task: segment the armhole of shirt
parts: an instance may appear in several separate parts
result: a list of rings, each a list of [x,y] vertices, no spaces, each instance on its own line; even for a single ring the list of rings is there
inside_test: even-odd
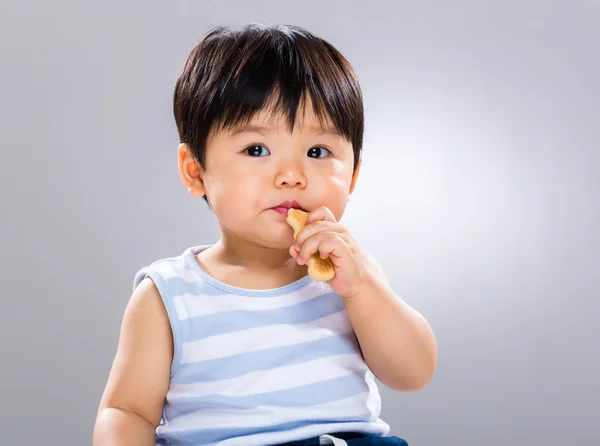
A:
[[[173,357],[170,372],[170,379],[174,376],[180,366],[182,346],[182,330],[178,315],[172,297],[173,295],[168,285],[159,272],[151,266],[141,269],[136,275],[134,281],[134,290],[147,276],[153,281],[159,292],[168,315],[173,339]]]

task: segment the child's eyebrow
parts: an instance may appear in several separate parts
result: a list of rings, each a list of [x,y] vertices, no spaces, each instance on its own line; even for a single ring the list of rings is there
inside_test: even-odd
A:
[[[267,136],[268,134],[272,133],[277,130],[277,127],[260,125],[254,124],[247,124],[236,128],[231,132],[231,136],[234,136],[245,133],[257,133],[263,136]],[[325,135],[330,135],[336,137],[341,138],[341,136],[335,127],[331,126],[312,126],[307,128],[309,131],[318,136]]]

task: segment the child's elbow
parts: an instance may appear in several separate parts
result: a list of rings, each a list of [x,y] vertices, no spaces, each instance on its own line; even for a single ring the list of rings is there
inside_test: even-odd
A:
[[[402,392],[416,392],[424,389],[431,381],[433,374],[420,377],[416,377],[409,379],[404,379],[397,382],[391,382],[386,384],[389,388],[395,391]]]
[[[413,373],[408,376],[399,376],[394,380],[388,383],[383,382],[393,390],[403,392],[414,392],[422,390],[429,385],[435,373],[437,360],[435,352],[426,363],[415,373]]]

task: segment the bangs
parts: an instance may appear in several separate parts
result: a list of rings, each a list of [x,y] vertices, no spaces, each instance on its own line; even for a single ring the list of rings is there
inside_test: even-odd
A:
[[[323,127],[329,119],[340,135],[351,141],[356,137],[354,126],[357,117],[347,112],[357,109],[357,98],[362,104],[359,87],[344,65],[335,59],[327,46],[310,45],[298,37],[295,42],[289,35],[282,35],[278,40],[266,33],[238,51],[245,56],[231,66],[231,71],[219,89],[220,93],[213,106],[217,123],[222,128],[230,129],[247,124],[260,110],[267,110],[273,115],[283,116],[292,132],[299,111],[302,113],[309,100],[315,113]]]

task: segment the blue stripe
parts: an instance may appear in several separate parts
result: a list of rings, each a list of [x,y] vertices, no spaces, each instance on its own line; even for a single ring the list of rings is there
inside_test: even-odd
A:
[[[363,393],[367,393],[369,389],[365,377],[367,369],[344,376],[328,380],[281,390],[257,394],[238,396],[225,396],[216,394],[197,397],[185,397],[170,401],[171,407],[167,408],[167,419],[172,419],[195,412],[214,409],[227,410],[248,410],[263,406],[290,407],[306,407],[329,403]],[[229,416],[236,416],[234,413]]]
[[[335,424],[334,431],[343,431],[343,424],[351,422],[364,422],[365,427],[371,427],[372,413],[365,413],[357,416],[341,417],[335,417],[333,413],[331,418],[324,418],[322,415],[317,418],[283,423],[276,425],[270,425],[266,419],[264,426],[250,427],[226,428],[192,429],[160,435],[160,426],[158,429],[158,438],[166,437],[173,444],[184,446],[193,446],[214,443],[237,437],[244,437],[252,435],[259,435],[265,433],[279,432],[283,433],[308,426]],[[252,439],[253,444],[256,444],[257,439]]]
[[[258,311],[252,311],[244,310],[223,312],[186,319],[181,321],[182,325],[188,325],[187,331],[188,335],[183,341],[194,341],[217,335],[243,331],[249,329],[281,324],[298,324],[307,323],[344,310],[343,300],[337,293],[326,293],[308,301],[298,304],[270,310]]]
[[[182,364],[177,372],[173,377],[171,383],[184,384],[221,380],[233,378],[252,372],[308,362],[320,358],[337,355],[356,353],[360,351],[356,335],[352,332],[348,334],[331,336],[313,341],[277,347],[211,360],[190,364]]]

